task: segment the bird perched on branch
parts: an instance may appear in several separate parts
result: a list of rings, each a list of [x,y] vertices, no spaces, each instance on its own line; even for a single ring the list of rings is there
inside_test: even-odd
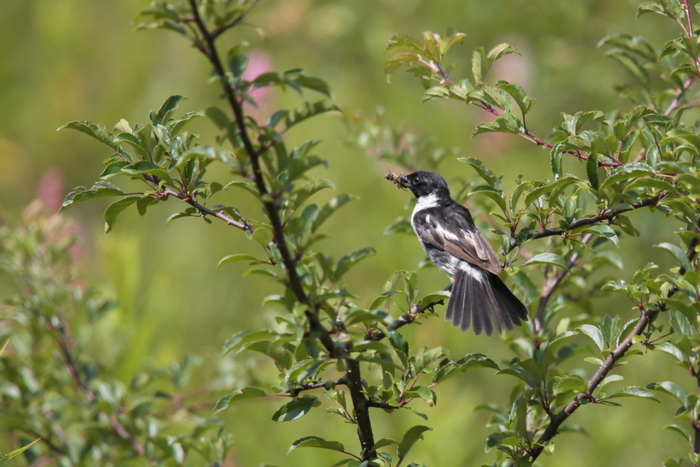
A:
[[[411,224],[430,260],[440,269],[446,272],[452,280],[451,293],[446,312],[446,319],[451,321],[453,325],[465,331],[472,327],[475,334],[479,334],[483,331],[490,336],[495,328],[499,331],[503,327],[511,331],[514,325],[520,326],[522,321],[528,320],[528,309],[508,288],[497,275],[502,270],[495,252],[477,229],[469,210],[452,199],[446,182],[439,174],[428,171],[418,171],[408,175],[387,174],[386,178],[400,187],[410,189],[416,198],[416,205],[411,216]]]

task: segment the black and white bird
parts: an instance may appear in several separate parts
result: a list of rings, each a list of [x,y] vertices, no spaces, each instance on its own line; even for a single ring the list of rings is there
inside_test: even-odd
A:
[[[430,260],[440,269],[447,273],[452,280],[451,293],[446,312],[446,319],[451,321],[453,325],[465,331],[471,327],[476,335],[483,331],[490,336],[495,328],[500,331],[502,327],[511,330],[529,318],[527,308],[508,288],[497,275],[502,270],[495,252],[477,229],[469,210],[452,199],[446,182],[439,174],[428,171],[418,171],[408,175],[400,175],[393,181],[399,186],[410,189],[416,198],[416,205],[411,216],[411,224]]]

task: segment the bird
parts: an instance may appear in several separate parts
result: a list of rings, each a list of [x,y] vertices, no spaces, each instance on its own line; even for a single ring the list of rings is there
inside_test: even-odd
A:
[[[464,332],[472,328],[475,335],[479,335],[483,330],[487,336],[492,335],[494,328],[500,332],[503,327],[510,330],[528,320],[528,309],[511,291],[498,276],[502,269],[495,251],[478,230],[468,209],[451,198],[448,186],[443,177],[433,171],[417,171],[407,175],[388,174],[387,179],[392,180],[397,186],[410,189],[416,199],[416,204],[411,216],[411,225],[430,260],[440,269],[448,274],[452,280],[451,291],[445,318]]]

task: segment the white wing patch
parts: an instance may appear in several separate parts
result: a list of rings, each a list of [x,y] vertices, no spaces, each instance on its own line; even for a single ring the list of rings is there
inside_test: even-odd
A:
[[[472,265],[465,261],[460,261],[458,268],[464,271],[473,278],[481,282],[483,282],[486,278],[486,274],[484,270],[476,267]]]
[[[435,227],[436,232],[444,238],[450,239],[450,240],[454,241],[458,241],[459,237],[452,232],[443,228],[440,224]]]

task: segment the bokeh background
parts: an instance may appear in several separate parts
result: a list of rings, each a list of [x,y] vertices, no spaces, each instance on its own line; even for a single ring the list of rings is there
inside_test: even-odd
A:
[[[383,74],[384,47],[390,35],[451,28],[468,33],[463,45],[455,47],[448,59],[460,66],[452,75],[469,74],[472,49],[510,42],[523,55],[506,57],[493,68],[491,78],[518,81],[537,102],[528,123],[539,136],[546,137],[564,112],[632,107],[617,96],[611,86],[632,79],[595,45],[601,38],[615,31],[643,35],[657,47],[677,34],[672,22],[648,15],[635,21],[636,0],[263,0],[249,17],[250,27],[241,27],[223,41],[232,44],[243,39],[250,43],[251,69],[258,72],[299,67],[328,81],[338,105],[370,114],[383,106],[387,121],[432,139],[433,143],[479,159],[503,176],[508,191],[518,175],[536,180],[550,176],[548,153],[518,138],[500,135],[471,138],[472,127],[487,117],[478,109],[454,102],[432,101],[421,105],[422,90],[413,76],[398,72],[388,85]],[[88,120],[112,126],[121,118],[140,123],[171,94],[188,96],[180,111],[199,110],[219,101],[219,89],[206,83],[210,71],[203,58],[172,32],[134,30],[133,16],[148,3],[144,0],[3,0],[0,4],[0,204],[4,216],[13,218],[36,196],[55,208],[74,185],[92,185],[108,151],[80,133],[55,130],[70,120]],[[132,208],[121,216],[112,232],[104,236],[101,215],[107,202],[82,203],[65,214],[76,218],[83,239],[77,261],[85,278],[121,305],[111,318],[120,330],[94,348],[125,382],[143,365],[163,365],[189,352],[205,356],[200,378],[214,377],[219,371],[221,345],[233,332],[270,323],[277,310],[260,306],[263,297],[279,291],[261,276],[242,277],[246,267],[238,262],[215,271],[218,260],[228,254],[256,250],[240,231],[192,219],[176,220],[167,227],[164,220],[179,209],[174,200],[151,209],[143,219]],[[394,270],[415,268],[424,256],[415,239],[405,235],[383,235],[383,228],[404,212],[409,193],[397,191],[381,178],[387,166],[348,144],[346,130],[340,118],[327,116],[296,128],[288,136],[292,144],[319,137],[324,141],[315,151],[330,163],[313,174],[334,181],[339,192],[352,192],[360,197],[326,224],[331,237],[321,246],[336,257],[365,246],[376,247],[378,255],[362,263],[347,277],[351,288],[366,306]],[[481,403],[506,404],[513,379],[480,369],[439,386],[437,408],[414,406],[429,416],[427,423],[409,412],[391,416],[375,413],[375,436],[399,439],[409,426],[424,423],[434,428],[412,451],[411,458],[431,466],[472,466],[495,460],[484,449],[489,413],[473,410]],[[631,400],[621,408],[585,406],[572,419],[590,432],[557,436],[555,456],[540,459],[543,466],[659,466],[667,457],[684,455],[688,448],[677,435],[658,431],[673,420],[674,405]],[[269,420],[279,403],[260,401],[238,405],[224,413],[236,444],[229,465],[249,467],[267,463],[280,466],[330,465],[340,459],[336,454],[302,449],[286,455],[287,446],[302,435],[319,435],[355,446],[354,428],[318,409],[297,422],[277,423]],[[500,362],[511,357],[500,340],[461,334],[439,318],[404,331],[412,347],[443,345],[455,359],[469,352],[482,352]],[[631,270],[650,261],[668,265],[665,257],[650,245],[675,239],[660,214],[634,213],[641,234],[622,250],[626,271],[609,271],[616,278],[629,278]],[[665,356],[633,357],[632,371],[620,370],[631,386],[674,378],[692,384]],[[300,103],[298,95],[275,92],[260,97],[260,117]],[[595,314],[620,314],[624,321],[636,317],[627,301],[599,299]],[[421,292],[441,289],[447,281],[436,269],[420,271]],[[467,166],[449,157],[440,170],[448,178],[475,176]],[[252,217],[261,216],[243,191],[222,195]],[[210,124],[202,118],[191,126],[205,139],[214,137]],[[579,173],[584,169],[574,160],[565,160],[565,171]],[[238,365],[265,365],[265,361],[239,358]],[[5,296],[13,287],[2,280],[0,290]],[[228,174],[214,171],[213,177],[223,182]]]

